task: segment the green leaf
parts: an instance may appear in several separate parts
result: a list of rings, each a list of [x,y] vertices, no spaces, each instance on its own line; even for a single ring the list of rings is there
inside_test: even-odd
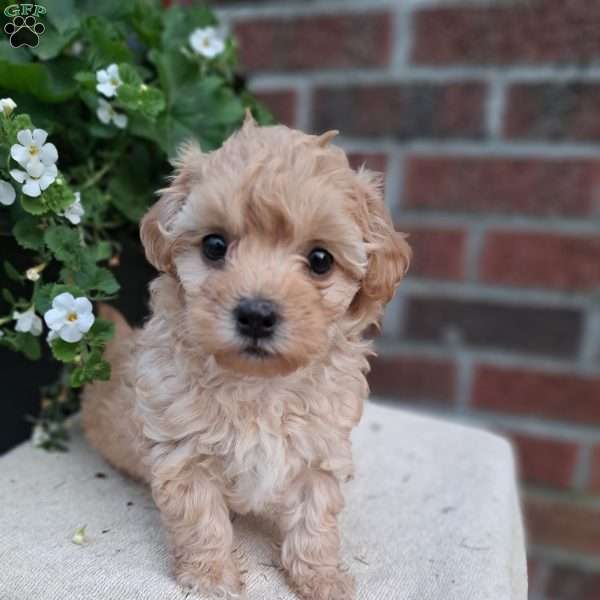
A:
[[[0,119],[0,123],[4,131],[6,137],[9,144],[17,143],[17,133],[24,129],[34,129],[29,115],[25,114],[19,114],[10,119]]]
[[[131,51],[128,47],[125,39],[111,22],[105,18],[100,16],[87,18],[84,25],[84,34],[89,44],[90,54],[94,69],[99,68],[104,68],[112,63],[117,63],[130,62],[133,57]]]
[[[71,372],[69,382],[72,387],[79,387],[84,384],[96,380],[106,380],[110,379],[111,371],[110,363],[102,359],[101,349],[94,349],[87,357],[85,363]]]
[[[21,204],[24,210],[29,213],[38,216],[47,213],[50,209],[41,201],[41,197],[31,197],[21,193]]]
[[[114,323],[105,319],[98,318],[94,323],[90,331],[91,336],[94,342],[100,344],[104,344],[113,338],[115,329]]]
[[[9,305],[13,306],[16,302],[16,300],[10,290],[6,288],[3,288],[1,294],[2,292],[2,296]]]
[[[52,212],[59,213],[63,211],[75,201],[75,196],[73,192],[65,182],[62,176],[59,175],[53,184],[48,187],[42,194],[40,198],[42,203]]]
[[[16,224],[13,229],[13,234],[18,244],[22,247],[29,250],[39,250],[43,248],[44,242],[44,231],[38,220],[27,215],[23,215]]]
[[[146,147],[141,144],[137,144],[131,149],[128,162],[120,165],[116,168],[109,183],[109,190],[112,204],[131,221],[137,224],[147,209],[154,196],[157,182],[149,178],[152,168],[152,159]]]
[[[52,300],[56,294],[54,292],[55,284],[49,283],[38,287],[34,295],[33,301],[36,312],[42,315],[50,309],[51,307]]]
[[[47,18],[59,33],[64,33],[70,30],[78,29],[80,25],[80,13],[76,4],[75,0],[52,0],[52,2],[46,3],[48,9]]]
[[[134,10],[132,16],[132,25],[143,43],[148,47],[156,47],[160,45],[162,30],[163,12],[160,10],[157,2],[152,3],[142,0],[136,0]]]
[[[44,240],[47,246],[58,260],[62,262],[68,263],[74,268],[79,268],[81,257],[81,245],[78,232],[70,227],[62,225],[53,225],[48,228],[44,235]]]
[[[17,48],[13,48],[10,44],[8,39],[3,37],[5,39],[0,39],[0,60],[15,64],[23,64],[31,61],[31,55],[28,48],[24,46]]]
[[[0,81],[5,89],[29,94],[44,102],[63,102],[73,96],[77,89],[77,85],[73,78],[75,73],[80,70],[81,61],[71,58],[60,57],[45,63],[14,64],[4,60],[0,60]]]
[[[57,57],[63,50],[67,46],[74,40],[78,33],[76,30],[67,31],[61,32],[47,26],[44,35],[40,37],[40,41],[38,46],[31,49],[31,52],[41,60],[46,61]]]
[[[164,110],[166,104],[164,94],[157,88],[143,84],[130,84],[124,83],[117,89],[117,97],[120,103],[128,110],[142,113],[143,115],[152,120]]]
[[[100,241],[94,248],[95,251],[96,261],[102,261],[111,258],[113,253],[112,248],[112,244],[107,241]]]
[[[78,285],[84,292],[89,293],[95,290],[104,295],[111,295],[116,293],[120,288],[119,284],[112,273],[107,269],[94,264],[95,255],[93,258],[88,253],[82,258],[79,270],[71,272],[74,283]]]
[[[65,363],[73,363],[81,350],[79,343],[69,343],[57,337],[50,345],[53,356],[58,360]]]
[[[126,63],[122,63],[118,65],[120,77],[123,84],[129,84],[133,86],[138,86],[142,83],[142,79],[135,68],[130,64]]]
[[[6,260],[4,260],[3,263],[4,270],[9,278],[14,281],[19,282],[23,281],[23,276]]]
[[[198,139],[204,150],[211,150],[220,146],[223,140],[239,126],[244,117],[244,106],[241,100],[220,76],[210,76],[199,81],[180,87],[177,96],[167,111],[158,118],[156,125],[157,136],[170,157],[174,155],[177,147],[184,141],[190,139]]]
[[[74,388],[78,388],[82,386],[86,381],[86,375],[84,367],[79,367],[72,370],[69,376],[69,385]]]
[[[18,332],[15,337],[15,342],[16,348],[22,352],[29,360],[38,360],[41,355],[41,346],[38,338],[29,333],[24,333]]]

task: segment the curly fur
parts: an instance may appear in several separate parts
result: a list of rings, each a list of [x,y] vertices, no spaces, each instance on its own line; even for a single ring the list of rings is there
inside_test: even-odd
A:
[[[313,137],[281,126],[259,128],[248,118],[243,128],[216,151],[205,155],[193,144],[182,148],[171,184],[142,221],[141,236],[148,259],[161,273],[151,285],[152,317],[141,331],[131,331],[115,311],[104,309],[118,324],[119,333],[107,351],[114,368],[112,381],[89,386],[84,393],[83,418],[88,438],[112,464],[133,476],[149,482],[173,549],[176,576],[181,584],[199,590],[237,595],[243,591],[243,580],[232,550],[233,535],[229,512],[265,514],[276,521],[282,534],[281,561],[292,585],[302,597],[313,600],[339,600],[353,597],[353,579],[340,565],[337,516],[344,504],[339,484],[353,475],[350,432],[360,419],[368,389],[365,377],[371,345],[363,336],[365,329],[376,323],[408,265],[410,252],[402,234],[396,233],[384,206],[378,177],[366,170],[352,171],[342,150],[328,144],[333,133]],[[261,358],[244,355],[232,319],[232,311],[241,297],[255,294],[271,299],[280,308],[281,324],[274,339],[264,345],[270,356]],[[218,269],[201,258],[200,243],[204,236],[217,231],[231,240],[224,266]],[[326,247],[336,259],[333,271],[321,278],[308,273],[306,255],[315,244]]]

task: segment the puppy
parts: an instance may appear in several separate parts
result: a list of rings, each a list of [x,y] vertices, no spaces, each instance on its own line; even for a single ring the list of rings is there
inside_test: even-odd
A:
[[[350,431],[359,422],[368,390],[365,376],[371,344],[362,334],[378,321],[408,265],[410,252],[402,234],[396,233],[383,202],[379,177],[364,169],[352,171],[344,151],[329,144],[335,132],[312,136],[280,126],[259,127],[248,116],[243,127],[218,150],[204,155],[194,144],[182,148],[171,183],[142,221],[141,237],[148,259],[161,273],[151,285],[151,318],[142,330],[133,332],[117,314],[117,335],[106,351],[114,369],[111,381],[86,388],[82,418],[89,441],[116,467],[150,484],[173,550],[176,580],[193,589],[235,596],[243,591],[243,579],[232,551],[233,535],[230,513],[258,513],[274,519],[281,533],[281,563],[298,595],[309,600],[348,600],[354,596],[353,578],[340,567],[340,538],[336,519],[344,504],[340,484],[353,476]]]

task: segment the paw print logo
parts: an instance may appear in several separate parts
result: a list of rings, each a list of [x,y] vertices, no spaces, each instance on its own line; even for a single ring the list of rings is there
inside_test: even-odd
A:
[[[37,47],[39,43],[39,37],[45,32],[45,26],[32,15],[30,15],[25,18],[21,16],[16,16],[4,26],[5,33],[10,36],[9,40],[12,47],[17,48],[23,46],[27,46],[33,48]]]

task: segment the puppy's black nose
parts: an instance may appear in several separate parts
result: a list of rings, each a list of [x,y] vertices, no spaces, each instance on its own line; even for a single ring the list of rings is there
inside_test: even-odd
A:
[[[234,312],[238,332],[245,337],[256,339],[269,337],[273,335],[278,319],[276,308],[273,302],[262,298],[242,298],[239,303]]]

